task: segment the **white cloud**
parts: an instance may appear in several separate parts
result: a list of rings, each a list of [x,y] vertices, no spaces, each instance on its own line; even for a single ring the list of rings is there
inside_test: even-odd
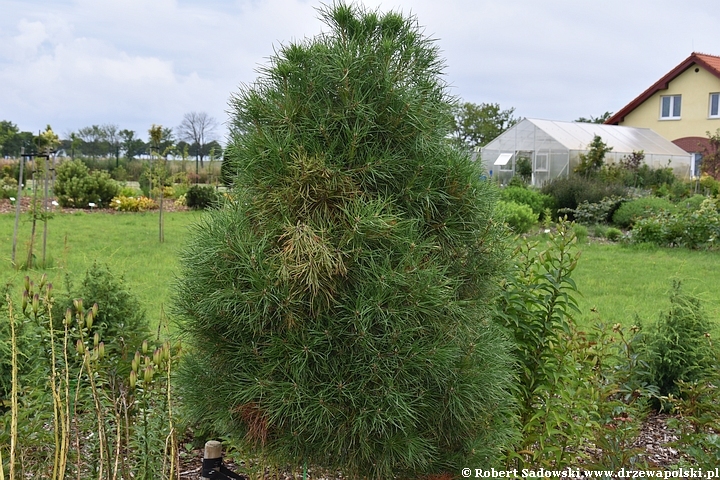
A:
[[[321,0],[122,0],[71,0],[48,2],[25,0],[4,0],[0,26],[0,116],[28,130],[36,130],[50,123],[58,131],[65,132],[93,124],[110,123],[135,130],[143,137],[152,122],[175,127],[188,111],[205,111],[222,123],[226,121],[227,100],[240,84],[253,82],[258,65],[265,63],[279,44],[314,36],[324,28],[316,15]],[[619,109],[695,50],[720,55],[714,0],[675,2],[668,0],[609,0],[602,2],[508,0],[501,2],[490,0],[364,0],[368,8],[392,9],[415,14],[427,34],[437,38],[447,65],[446,74],[452,93],[470,102],[498,102],[503,108],[516,107],[516,115],[566,120]]]

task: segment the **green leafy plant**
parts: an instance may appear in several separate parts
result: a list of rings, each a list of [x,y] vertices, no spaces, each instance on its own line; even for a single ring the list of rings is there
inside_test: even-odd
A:
[[[677,381],[689,382],[700,379],[707,375],[712,367],[715,356],[709,339],[713,326],[707,318],[699,300],[681,290],[680,282],[674,280],[670,296],[670,307],[668,312],[661,315],[654,329],[650,330],[647,340],[647,352],[650,369],[650,383],[657,386],[662,395],[678,394]]]
[[[623,236],[623,232],[617,228],[611,227],[606,230],[605,234],[605,238],[606,238],[611,241],[616,242]]]
[[[127,212],[140,212],[157,209],[159,204],[150,198],[142,196],[136,197],[117,196],[113,198],[110,204],[110,207],[118,211]]]
[[[482,181],[479,168],[466,152],[447,143],[452,102],[446,91],[436,44],[422,35],[417,21],[395,13],[368,12],[362,6],[337,3],[320,11],[327,28],[320,38],[282,46],[256,82],[233,97],[232,144],[227,150],[237,168],[235,202],[206,214],[182,256],[182,269],[176,293],[175,312],[187,342],[179,375],[182,398],[192,417],[274,464],[340,469],[344,475],[371,478],[412,478],[458,471],[467,464],[495,465],[516,433],[513,411],[511,359],[507,340],[492,320],[490,309],[505,262],[504,229],[492,216],[498,192],[492,182]]]
[[[73,208],[90,208],[90,202],[99,207],[109,205],[112,198],[118,194],[119,188],[116,182],[105,172],[96,171],[92,172],[79,160],[65,161],[56,167],[56,179],[54,187],[54,192],[61,206]]]
[[[708,197],[696,211],[681,209],[675,213],[662,211],[647,218],[642,218],[636,221],[631,233],[630,240],[635,243],[651,242],[661,246],[675,246],[689,248],[715,248],[720,237],[720,211],[716,202]]]
[[[612,215],[612,222],[616,225],[625,228],[630,228],[634,224],[636,220],[649,217],[662,211],[673,212],[677,210],[676,205],[664,198],[649,196],[629,200],[621,204]]]
[[[567,209],[562,209],[557,212],[560,214],[572,214],[573,218],[579,223],[587,225],[606,223],[611,219],[616,211],[627,199],[623,197],[612,196],[604,198],[598,202],[592,203],[584,201],[573,210]]]
[[[508,202],[510,201],[529,206],[535,214],[542,219],[547,209],[552,208],[553,204],[553,198],[548,195],[543,194],[538,190],[532,188],[509,186],[500,190],[501,194],[500,196],[501,200]]]
[[[511,201],[498,201],[496,208],[496,214],[498,219],[504,222],[517,234],[523,234],[528,232],[534,225],[538,223],[538,216],[529,206]]]
[[[598,179],[592,178],[588,178],[578,175],[575,175],[565,178],[558,177],[542,187],[541,192],[554,198],[554,208],[558,211],[568,212],[573,211],[583,202],[594,203],[600,202],[605,198],[616,196],[617,197],[625,197],[628,195],[627,188],[620,184],[604,182]],[[571,215],[569,219],[574,219]]]
[[[199,210],[203,210],[217,206],[220,198],[214,187],[210,186],[192,185],[187,191],[185,195],[185,205],[192,209]]]

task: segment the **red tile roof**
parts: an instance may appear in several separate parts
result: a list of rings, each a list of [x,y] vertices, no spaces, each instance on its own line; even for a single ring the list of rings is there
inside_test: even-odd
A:
[[[632,111],[658,91],[667,89],[669,82],[673,80],[693,65],[699,65],[720,79],[720,56],[716,56],[694,52],[691,55],[628,104],[608,119],[604,124],[616,125],[623,121],[626,115]]]

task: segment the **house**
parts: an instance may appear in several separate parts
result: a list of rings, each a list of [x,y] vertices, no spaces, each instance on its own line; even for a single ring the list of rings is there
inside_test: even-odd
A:
[[[708,143],[707,132],[715,133],[720,127],[720,57],[698,53],[692,54],[606,121],[606,125],[615,125],[646,128],[650,128],[693,155],[692,174],[696,175],[699,171],[699,163]]]
[[[532,167],[532,184],[538,187],[555,178],[568,176],[580,162],[580,155],[585,153],[596,135],[602,138],[603,142],[612,149],[605,157],[605,163],[615,163],[637,151],[643,151],[645,155],[645,163],[654,168],[672,167],[677,175],[686,177],[690,175],[691,155],[679,147],[650,129],[588,123],[565,122],[525,118],[496,138],[481,149],[480,155],[483,166],[487,174],[503,183],[507,183],[515,173],[518,161],[523,158],[528,160]]]

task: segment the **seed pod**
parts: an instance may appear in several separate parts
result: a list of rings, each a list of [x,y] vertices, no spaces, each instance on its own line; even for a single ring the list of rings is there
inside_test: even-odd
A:
[[[92,310],[90,310],[87,315],[86,318],[86,325],[88,329],[91,329],[93,324],[94,318],[94,314],[93,316]]]
[[[84,354],[85,350],[85,347],[83,343],[80,339],[78,339],[76,345],[76,349],[77,353],[81,355]]]
[[[145,356],[143,357],[144,365],[146,368],[151,365],[151,359],[147,356]]]
[[[104,342],[100,342],[97,349],[98,353],[98,357],[99,359],[103,359],[105,355],[105,346]]]
[[[82,314],[84,310],[83,309],[83,300],[81,299],[75,299],[74,301],[73,299],[73,304],[77,313]]]
[[[22,310],[24,313],[27,309],[27,308],[29,301],[29,294],[28,290],[25,290],[22,295]]]
[[[99,308],[98,304],[96,303],[94,303],[92,307],[93,316],[97,316]]]
[[[29,292],[31,289],[31,285],[30,278],[29,276],[25,276],[24,280],[24,284],[25,290]]]
[[[136,371],[132,370],[130,373],[129,381],[131,390],[132,389],[134,389],[138,378],[137,375]]]
[[[97,347],[98,347],[100,340],[99,333],[97,332],[95,332],[93,340],[94,340],[94,346]]]
[[[147,340],[144,340],[142,344],[142,352],[143,354],[147,354],[148,350],[148,344]]]
[[[170,351],[171,349],[169,341],[166,341],[163,345],[162,352],[163,350],[163,356],[164,360],[169,361],[170,359]]]
[[[65,314],[65,324],[66,326],[70,326],[72,321],[72,310],[69,308],[67,308]]]
[[[38,285],[39,290],[42,290],[47,280],[47,275],[44,273],[43,273],[40,279],[39,286]]]

